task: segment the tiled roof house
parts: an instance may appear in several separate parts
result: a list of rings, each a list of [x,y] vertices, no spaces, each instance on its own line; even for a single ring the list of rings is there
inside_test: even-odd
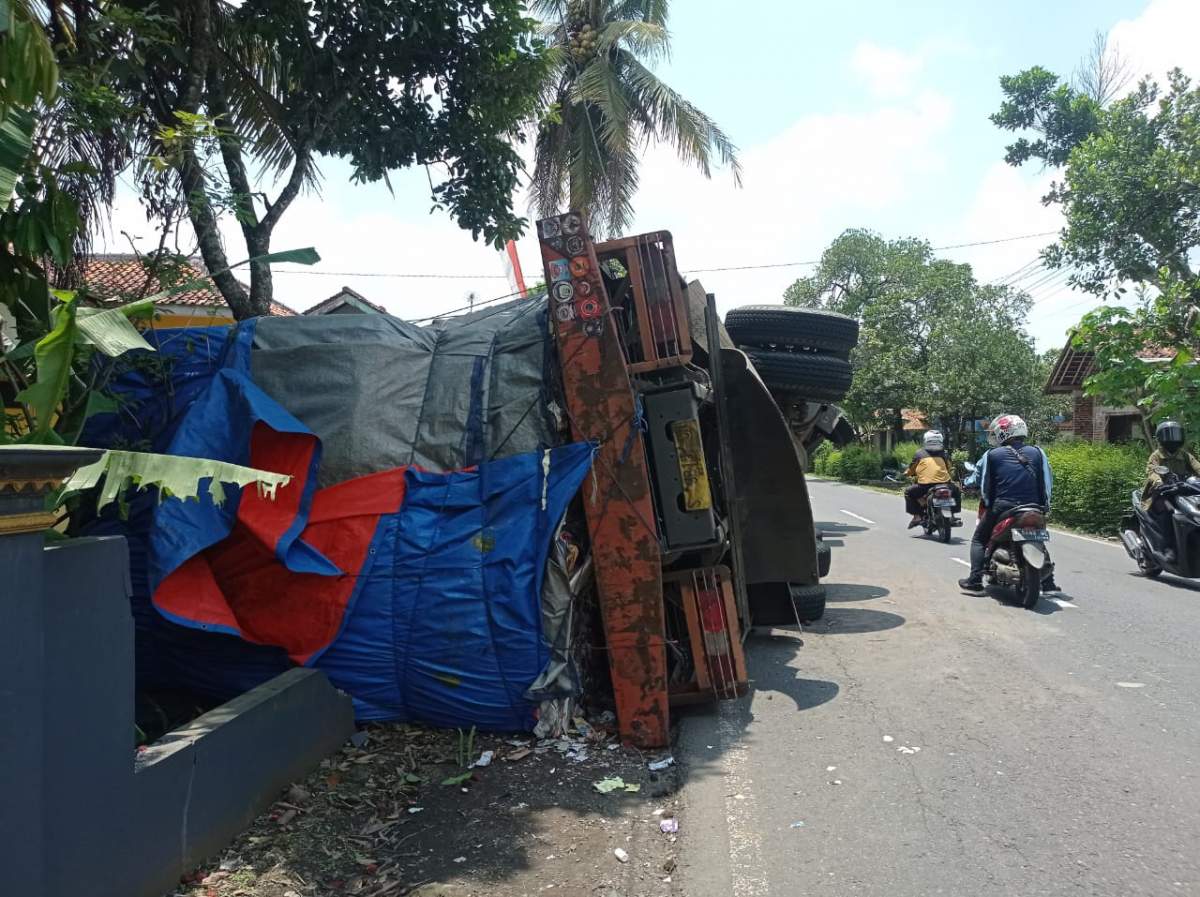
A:
[[[81,272],[81,280],[92,300],[131,301],[139,296],[150,295],[162,289],[157,278],[148,272],[142,261],[133,254],[94,255],[84,262]],[[201,326],[233,323],[232,311],[210,280],[205,286],[175,294],[156,301],[155,327]],[[187,263],[191,278],[208,278],[208,273],[199,259]],[[293,316],[298,313],[281,302],[271,302],[271,314],[279,316]]]

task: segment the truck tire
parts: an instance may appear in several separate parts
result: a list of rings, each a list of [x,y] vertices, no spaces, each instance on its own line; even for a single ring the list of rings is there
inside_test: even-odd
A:
[[[806,586],[790,585],[789,589],[797,618],[803,623],[809,623],[821,619],[825,613],[826,605],[826,591],[824,586],[818,585]]]
[[[824,578],[828,576],[831,566],[831,546],[819,539],[817,540],[817,548],[818,574],[820,578]]]
[[[801,395],[808,399],[836,402],[844,398],[852,383],[852,368],[849,362],[843,358],[827,354],[761,350],[750,349],[747,353],[763,382],[773,392]]]
[[[725,318],[725,326],[731,337],[738,344],[755,347],[779,346],[813,349],[847,359],[858,341],[859,325],[855,319],[830,311],[782,306],[747,306],[729,311]]]

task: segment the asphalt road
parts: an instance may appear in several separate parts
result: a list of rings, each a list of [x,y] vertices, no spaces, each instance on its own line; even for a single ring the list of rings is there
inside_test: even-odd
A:
[[[1182,580],[1147,581],[1132,575],[1133,565],[1119,546],[1056,532],[1050,544],[1064,595],[1029,612],[993,596],[972,598],[958,593],[972,517],[949,546],[907,530],[900,498],[826,481],[810,483],[817,526],[835,543],[826,617],[801,634],[777,630],[751,636],[746,645],[754,689],[747,698],[684,718],[679,755],[686,774],[682,861],[673,886],[688,897],[795,897],[799,895],[907,897],[1200,895],[1200,589]]]

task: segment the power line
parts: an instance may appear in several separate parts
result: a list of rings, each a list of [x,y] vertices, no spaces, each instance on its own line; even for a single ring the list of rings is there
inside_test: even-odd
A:
[[[413,279],[477,280],[482,279],[507,279],[507,275],[484,274],[413,273],[323,271],[298,269],[273,268],[273,274],[298,274],[320,276],[357,277]]]
[[[752,265],[717,267],[703,269],[689,268],[681,273],[691,274],[746,270],[752,270],[804,266],[814,266],[820,264],[820,259],[803,261],[759,264]],[[1058,231],[1049,231],[994,239],[931,247],[931,251],[944,251],[965,248],[994,245],[1054,235]]]
[[[507,279],[506,275],[488,274],[455,274],[440,272],[420,273],[364,272],[274,268],[273,273],[319,276],[358,277],[413,279],[477,280],[482,279]],[[724,266],[700,269],[692,268],[682,269],[680,273],[691,274],[806,266],[812,266],[821,263],[817,260],[811,260],[747,265]],[[931,251],[939,251],[993,245],[1048,236],[1057,233],[1052,231],[1014,236],[987,240],[931,247]]]

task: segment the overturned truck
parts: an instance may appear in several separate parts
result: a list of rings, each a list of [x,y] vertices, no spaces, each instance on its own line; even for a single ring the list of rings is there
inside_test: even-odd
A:
[[[713,297],[678,276],[670,234],[661,232],[594,244],[580,215],[568,214],[538,222],[548,293],[420,327],[383,315],[256,319],[226,332],[156,330],[154,359],[134,359],[113,387],[122,397],[118,411],[93,418],[86,439],[93,446],[138,445],[287,472],[293,480],[273,496],[247,491],[226,501],[161,502],[151,494],[95,518],[90,532],[121,532],[130,540],[139,686],[147,690],[184,690],[223,701],[295,665],[316,667],[353,697],[358,720],[392,719],[495,729],[555,731],[586,687],[591,658],[606,658],[622,737],[644,747],[667,743],[672,704],[734,697],[747,687],[742,637],[752,624],[814,618],[823,607],[822,570],[795,428],[717,318]]]

